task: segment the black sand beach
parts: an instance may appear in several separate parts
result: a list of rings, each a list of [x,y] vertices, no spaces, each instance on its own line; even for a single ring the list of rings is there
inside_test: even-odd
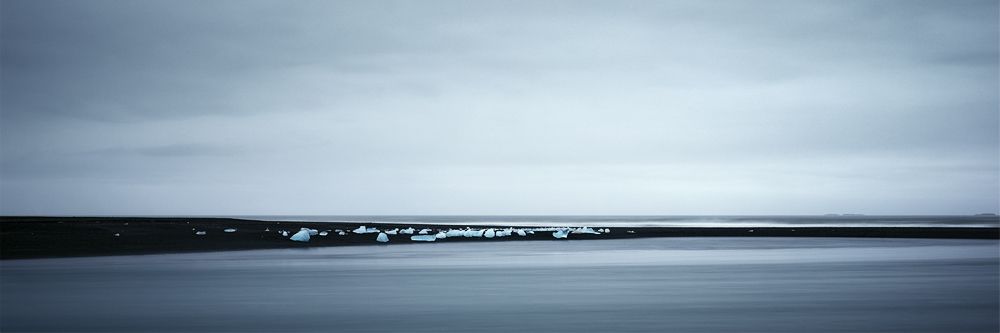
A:
[[[349,231],[358,227],[361,223],[263,221],[222,218],[145,218],[123,217],[0,217],[0,259],[18,259],[224,251],[239,250],[342,246],[383,244],[376,241],[376,234],[356,234]],[[657,237],[849,237],[882,238],[1000,239],[1000,228],[920,227],[805,227],[795,228],[777,227],[755,228],[647,227],[613,227],[608,234],[572,234],[565,240],[554,239],[549,231],[522,236],[483,238],[449,237],[441,242],[556,241],[571,241],[575,239],[611,239]],[[372,224],[367,226],[387,230],[412,227],[439,230],[465,228],[498,228],[488,225]],[[331,232],[328,236],[313,236],[308,243],[292,241],[278,232],[286,229],[291,235],[301,228],[308,228]],[[412,243],[408,235],[395,235],[385,244]],[[347,235],[338,235],[337,229],[347,231]],[[204,231],[205,235],[197,235],[196,231]],[[226,229],[237,229],[226,233]]]

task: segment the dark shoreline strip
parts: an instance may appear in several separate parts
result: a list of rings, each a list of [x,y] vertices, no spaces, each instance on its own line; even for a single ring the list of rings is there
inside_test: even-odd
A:
[[[280,229],[293,233],[302,228],[322,230],[352,230],[362,223],[262,221],[221,218],[38,217],[0,217],[0,259],[19,259],[224,251],[239,250],[342,246],[383,244],[375,241],[375,234],[348,234],[342,237],[334,233],[326,237],[314,236],[309,243],[293,242],[277,233]],[[651,227],[612,227],[612,233],[599,235],[585,234],[571,234],[568,240],[581,239],[614,239],[656,237],[852,237],[875,238],[1000,239],[1000,228],[928,227],[773,227],[751,228]],[[557,241],[547,231],[523,237],[517,235],[492,239],[459,237],[446,239],[441,242],[488,241]],[[476,228],[498,228],[490,225],[448,225],[369,223],[368,226],[388,229],[413,227],[418,228],[442,229],[471,227]],[[391,236],[388,244],[411,243],[408,235]],[[238,230],[232,233],[223,232],[230,227]],[[195,231],[205,231],[206,235],[196,235]]]

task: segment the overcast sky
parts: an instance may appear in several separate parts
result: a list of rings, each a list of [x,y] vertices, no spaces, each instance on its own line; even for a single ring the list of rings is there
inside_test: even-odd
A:
[[[396,214],[826,214],[952,214],[997,213],[1000,199],[1000,13],[997,1],[275,1],[4,1],[1,6],[0,211],[3,215]]]

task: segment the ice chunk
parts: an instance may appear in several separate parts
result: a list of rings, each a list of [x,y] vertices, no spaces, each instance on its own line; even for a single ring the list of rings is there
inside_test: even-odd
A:
[[[223,230],[228,233],[236,232],[237,230],[238,229],[231,228]]]
[[[353,230],[353,232],[359,234],[374,233],[378,233],[379,231],[378,229],[372,228],[366,228],[365,226],[361,226],[357,229]]]
[[[388,238],[386,234],[387,233],[382,233],[380,232],[376,239],[379,242],[388,242]]]
[[[328,231],[321,231],[323,232],[319,232],[319,236],[326,236],[328,235]]]
[[[281,230],[283,231],[279,231],[279,232],[282,236],[287,237],[288,235],[288,231],[287,231]]]
[[[519,229],[516,231],[519,236],[526,236],[527,234],[524,230],[520,229]]]
[[[204,235],[207,233],[204,231],[198,231],[197,230],[196,235]]]
[[[290,237],[290,240],[295,241],[304,242],[308,242],[310,239],[310,234],[308,230],[308,229],[303,228],[303,229],[299,231],[295,234]]]
[[[433,230],[431,229],[423,229],[419,231],[419,234],[427,234],[431,232]]]
[[[338,234],[342,236],[347,234],[345,233],[347,232],[342,231],[339,231]]]
[[[118,237],[120,236],[120,233],[116,233],[115,236]]]
[[[384,232],[388,235],[396,235],[398,231],[398,229],[399,228],[387,231]]]
[[[400,234],[413,234],[415,230],[415,229],[411,227],[409,228],[400,230]]]
[[[487,238],[494,238],[496,235],[496,233],[494,229],[489,229],[484,232],[484,236]]]
[[[270,231],[268,227],[267,229],[266,227],[265,232],[269,232]]]
[[[561,229],[563,230],[559,230],[555,231],[552,233],[553,237],[557,238],[558,239],[567,238],[567,236],[569,232],[569,230],[565,229]]]
[[[574,229],[573,228],[572,233],[583,234],[599,234],[598,232],[593,229],[588,227]]]
[[[302,230],[306,230],[309,234],[311,236],[318,235],[319,233],[319,231],[315,229],[303,228],[302,229]]]
[[[446,232],[446,236],[451,237],[456,237],[463,236],[464,234],[464,232],[462,230],[450,229]]]
[[[441,239],[447,238],[447,232],[446,234],[443,230],[435,235],[436,238]]]
[[[468,228],[463,234],[464,237],[474,237],[475,233],[476,232]]]
[[[413,235],[415,236],[411,236],[411,240],[414,241],[423,241],[432,242],[436,240],[436,236],[432,235]]]

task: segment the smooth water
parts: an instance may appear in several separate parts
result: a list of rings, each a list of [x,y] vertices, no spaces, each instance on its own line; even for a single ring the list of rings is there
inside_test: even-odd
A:
[[[501,216],[333,216],[311,215],[273,215],[271,216],[223,216],[227,217],[271,221],[353,222],[366,223],[472,225],[523,226],[610,227],[983,227],[996,228],[1000,227],[1000,217],[995,215],[977,216],[972,215],[958,216],[877,216],[855,215],[789,216]]]
[[[649,238],[645,239],[439,243],[61,259],[9,260],[0,262],[0,331],[221,331],[496,332],[525,331],[566,332],[764,331],[768,332],[843,331],[873,332],[884,331],[997,332],[1000,328],[1000,241],[991,240],[805,238]]]

